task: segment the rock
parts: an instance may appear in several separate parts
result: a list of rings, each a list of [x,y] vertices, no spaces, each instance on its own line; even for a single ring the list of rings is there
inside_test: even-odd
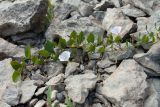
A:
[[[89,59],[94,60],[95,60],[98,59],[96,60],[100,59],[101,55],[100,53],[93,53],[89,54]]]
[[[26,80],[22,82],[20,88],[22,91],[22,97],[21,95],[20,103],[24,104],[30,100],[34,94],[37,88],[38,87],[34,85],[34,81],[32,80]]]
[[[61,107],[67,107],[67,105],[61,104],[58,105]]]
[[[39,100],[34,107],[43,107],[46,103],[47,102],[43,100]]]
[[[38,102],[38,99],[34,98],[36,99],[32,99],[29,103],[29,106],[32,107]]]
[[[95,104],[93,104],[92,107],[104,107],[99,103]]]
[[[108,7],[109,8],[113,8],[114,6],[113,2],[112,2],[108,0],[102,0],[100,3],[95,6],[94,10],[106,11]]]
[[[11,106],[4,102],[0,101],[0,107],[11,107]]]
[[[81,3],[79,7],[79,11],[81,15],[87,17],[93,13],[93,6],[87,3]]]
[[[71,32],[75,31],[79,33],[82,31],[84,32],[84,35],[88,35],[91,32],[96,35],[98,35],[102,36],[104,34],[104,30],[101,28],[100,28],[93,24],[91,20],[87,17],[83,17],[78,19],[73,19],[71,18],[67,20],[61,21],[55,22],[57,21],[53,21],[49,27],[45,34],[45,37],[49,40],[53,40],[58,37],[56,36],[58,35],[66,39],[67,40],[70,38],[67,36],[71,34]]]
[[[38,87],[40,87],[44,85],[46,83],[44,81],[40,80],[36,80],[35,82],[34,80],[34,85]]]
[[[2,96],[5,90],[8,85],[13,83],[12,80],[11,76],[12,78],[12,74],[14,71],[10,64],[10,62],[13,60],[9,59],[4,59],[6,60],[0,61],[0,99],[2,99]]]
[[[107,11],[103,20],[102,25],[104,29],[108,31],[109,35],[110,34],[112,29],[117,26],[120,26],[121,28],[121,30],[119,34],[122,38],[125,38],[126,35],[134,32],[136,28],[135,24],[127,17],[126,17],[120,9],[114,8],[112,9],[107,9]]]
[[[68,62],[68,63],[65,70],[65,77],[67,77],[73,73],[74,72],[75,72],[79,65],[79,63],[73,62]]]
[[[63,68],[64,68],[62,64],[61,63],[53,62],[48,62],[50,63],[46,63],[43,67],[44,68],[42,68],[44,72],[46,72],[49,77],[50,79],[50,77],[54,77],[62,73],[63,72]]]
[[[43,87],[39,88],[35,94],[37,96],[41,95],[42,94],[43,94],[47,87]]]
[[[159,57],[160,53],[160,49],[159,45],[160,47],[160,42],[159,42],[155,44],[154,44],[147,53],[137,54],[134,56],[134,59],[144,67],[149,69],[148,70],[152,73],[152,75],[156,76],[160,76],[160,58]]]
[[[8,42],[9,41],[3,40],[5,39],[0,38],[0,59],[3,59],[5,56],[9,56],[18,57],[24,56],[24,50],[16,45],[13,44]],[[2,56],[3,54],[4,56],[4,57]]]
[[[101,21],[104,19],[105,13],[104,11],[94,11],[92,15],[96,20]]]
[[[148,81],[150,85],[149,90],[148,94],[149,92],[149,95],[147,99],[146,99],[144,103],[144,107],[159,107],[160,103],[160,92],[159,94],[160,90],[160,79],[156,78],[152,78],[148,80]]]
[[[52,107],[54,107],[58,106],[59,102],[60,101],[56,100],[52,103]]]
[[[18,89],[18,87],[14,85],[10,85],[8,86],[7,86],[4,93],[3,92],[3,96],[2,99],[8,104],[12,106],[14,106],[20,103],[19,102],[19,101],[22,93],[20,89]]]
[[[75,9],[76,10],[74,6],[73,6],[69,4],[61,3],[57,5],[56,5],[54,9],[54,19],[63,20],[67,19],[71,14],[71,11],[72,13]]]
[[[8,1],[10,2],[5,1],[0,3],[0,15],[1,13],[0,20],[0,35],[3,36],[8,36],[13,35],[19,33],[25,32],[30,30],[38,32],[41,32],[43,29],[44,24],[42,24],[42,20],[43,20],[47,12],[47,3],[49,3],[45,0],[22,0],[24,1],[17,0],[13,1],[15,2]]]
[[[64,92],[61,92],[56,94],[56,98],[58,101],[63,103],[65,100]]]
[[[56,100],[56,96],[58,92],[57,90],[53,90],[51,93],[51,97],[52,101],[55,101]]]
[[[136,17],[134,18],[138,17],[142,17],[147,15],[144,13],[144,12],[137,8],[132,6],[133,5],[128,4],[128,5],[122,7],[121,9],[124,14],[131,17]]]
[[[68,96],[74,101],[72,102],[80,103],[80,104],[84,103],[87,96],[88,96],[89,90],[95,89],[94,88],[96,84],[97,80],[97,79],[96,75],[92,73],[88,73],[86,74],[82,74],[78,75],[70,76],[65,80],[66,88],[67,92],[68,90]]]
[[[107,68],[106,68],[103,70],[109,74],[112,74],[116,69],[117,68],[116,65],[112,65],[114,66],[111,66]]]
[[[87,68],[92,70],[95,69],[96,65],[96,61],[94,60],[90,60],[88,63]]]
[[[53,85],[57,85],[59,83],[63,82],[64,78],[64,74],[60,74],[56,76],[51,78],[47,83],[46,81],[46,85],[52,86]]]
[[[32,74],[32,78],[31,76],[32,80],[41,80],[45,82],[47,81],[47,78],[42,75],[38,73]]]
[[[108,52],[107,51],[110,60],[113,61],[118,61],[129,58],[133,57],[133,56],[135,52],[135,50],[132,44],[130,43],[129,42],[129,46],[125,46],[127,45],[124,43],[120,44],[121,46],[122,47],[116,46],[113,48],[116,50],[112,50]],[[107,47],[108,48],[111,46]]]
[[[64,0],[63,2],[67,4],[74,5],[72,6],[78,7],[82,1],[80,0]]]
[[[97,62],[97,66],[100,68],[106,68],[112,66],[110,65],[114,65],[114,62],[110,61],[106,56],[106,58],[102,60]]]
[[[123,60],[119,67],[117,68],[115,72],[112,73],[111,76],[104,81],[103,82],[103,86],[99,86],[99,88],[97,88],[98,92],[99,93],[100,93],[104,96],[112,103],[117,107],[142,107],[143,105],[143,101],[145,98],[147,94],[148,85],[147,84],[146,80],[147,76],[144,72],[143,66],[142,68],[136,61],[135,61],[131,59],[127,60]]]

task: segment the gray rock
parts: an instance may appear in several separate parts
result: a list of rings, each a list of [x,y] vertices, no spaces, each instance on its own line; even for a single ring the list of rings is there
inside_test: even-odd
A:
[[[111,66],[107,68],[106,68],[103,70],[109,74],[112,74],[116,69],[117,68],[116,65],[112,65],[114,66]]]
[[[67,41],[69,38],[68,34],[69,36],[71,33],[71,32],[75,31],[79,33],[79,32],[83,31],[84,33],[84,35],[88,35],[91,32],[96,35],[98,35],[102,36],[104,34],[104,30],[101,28],[100,28],[93,24],[91,20],[87,17],[83,17],[78,19],[73,19],[71,18],[67,20],[61,21],[53,21],[46,32],[45,35],[48,40],[54,40],[57,36],[58,35],[66,39]]]
[[[65,70],[65,77],[67,77],[73,73],[74,72],[75,72],[79,65],[79,63],[73,62],[68,62],[67,66]]]
[[[0,101],[0,107],[11,107],[11,106],[4,102]]]
[[[21,48],[11,43],[10,43],[7,41],[1,38],[0,39],[0,59],[2,59],[6,56],[8,56],[19,57],[24,56],[24,50]]]
[[[64,78],[64,74],[60,74],[56,76],[51,78],[47,83],[46,81],[46,85],[52,86],[53,84],[53,86],[58,84],[59,83],[63,82]]]
[[[154,72],[152,73],[156,75],[154,76],[160,76],[160,58],[159,57],[160,53],[160,49],[159,45],[160,47],[160,42],[159,42],[155,44],[154,44],[147,53],[137,54],[134,56],[134,59],[144,67],[149,69],[150,72]]]
[[[19,102],[22,92],[21,91],[17,86],[13,85],[8,85],[10,86],[7,86],[4,93],[3,92],[3,96],[2,99],[8,104],[12,106],[14,106],[18,104],[19,104]]]
[[[92,107],[104,107],[99,103],[95,103],[97,104],[93,104]]]
[[[15,2],[8,1],[10,2],[5,1],[0,3],[0,15],[1,13],[0,20],[0,35],[3,36],[8,36],[19,33],[24,32],[31,30],[33,30],[37,32],[41,32],[43,29],[44,24],[42,24],[42,21],[45,15],[46,15],[48,5],[47,7],[47,3],[49,3],[45,0],[22,0],[24,1],[18,0],[13,1]],[[39,14],[40,13],[42,14]]]
[[[99,53],[90,53],[89,55],[89,59],[94,60],[96,60],[97,58],[97,60],[101,58],[101,54]]]
[[[102,0],[100,3],[95,6],[94,10],[106,11],[108,7],[109,8],[113,8],[114,6],[113,2],[112,2],[108,0]]]
[[[91,4],[85,3],[81,3],[79,7],[79,11],[81,15],[87,17],[93,13],[93,6],[89,5]]]
[[[40,88],[39,88],[35,94],[37,96],[38,96],[44,93],[47,87],[42,87]]]
[[[34,107],[43,107],[46,103],[47,102],[43,100],[39,100],[35,105]]]
[[[117,107],[142,107],[143,105],[143,101],[145,98],[147,94],[147,90],[148,86],[146,80],[147,76],[144,72],[143,66],[142,68],[136,61],[135,61],[131,59],[129,60],[123,60],[119,67],[117,68],[115,72],[111,74],[111,76],[104,81],[103,82],[103,86],[99,86],[99,88],[97,88],[98,92],[105,96],[107,99]]]
[[[58,101],[63,103],[65,99],[64,93],[62,92],[56,94],[56,98]]]
[[[138,17],[142,17],[147,15],[142,11],[139,9],[129,4],[127,5],[122,7],[121,9],[124,14],[131,17],[136,17],[134,18]]]
[[[128,48],[125,43],[120,44],[121,46],[122,47],[116,46],[113,48],[116,50],[112,50],[108,52],[107,51],[110,60],[114,61],[118,61],[129,58],[133,57],[133,56],[135,52],[135,50],[132,44],[129,43],[129,44]],[[111,46],[107,47],[108,48]]]
[[[63,2],[67,4],[68,4],[78,7],[81,3],[83,1],[79,0],[64,0]]]
[[[34,81],[32,80],[26,80],[22,82],[20,88],[22,91],[22,97],[21,95],[20,103],[24,104],[30,100],[34,94],[37,88],[38,87],[34,85]]]
[[[51,93],[51,98],[54,102],[56,100],[56,96],[58,92],[57,90],[53,90]]]
[[[42,75],[38,73],[34,73],[36,74],[32,74],[32,78],[31,76],[32,80],[41,80],[45,82],[48,80],[47,78]]]
[[[10,62],[13,60],[9,59],[4,59],[6,60],[0,61],[0,87],[1,85],[0,90],[0,99],[2,99],[2,96],[5,90],[8,85],[13,83],[12,78],[11,78],[14,71],[10,64]]]
[[[59,104],[60,107],[67,107],[67,105],[63,104]]]
[[[80,103],[80,104],[84,103],[87,96],[88,96],[89,90],[95,89],[94,88],[96,84],[97,80],[97,79],[96,75],[92,73],[86,73],[88,74],[84,74],[78,75],[70,76],[65,80],[66,88],[67,92],[68,90],[68,96],[74,101],[72,102]]]
[[[146,99],[144,103],[144,107],[159,107],[160,105],[160,79],[156,78],[152,78],[148,80],[150,88],[149,86],[149,93],[148,91],[149,95],[147,99]]]
[[[54,107],[58,106],[59,102],[60,101],[56,100],[52,103],[52,107]]]
[[[117,26],[120,26],[122,28],[120,33],[118,34],[123,38],[128,34],[133,33],[135,31],[136,25],[126,16],[125,16],[121,10],[117,8],[112,8],[114,9],[107,9],[107,10],[106,14],[102,23],[103,28],[108,31],[109,35],[110,34],[112,29]]]
[[[34,98],[36,99],[32,99],[29,103],[29,106],[32,107],[38,102],[38,99]]]
[[[50,63],[46,63],[43,67],[44,68],[42,68],[44,72],[46,72],[49,77],[50,79],[50,77],[54,77],[62,73],[63,72],[63,68],[64,68],[62,64],[61,63],[53,62],[48,62]]]
[[[112,66],[110,65],[114,65],[114,62],[110,61],[106,56],[106,58],[102,60],[97,62],[97,66],[100,68],[106,68]]]
[[[101,21],[104,19],[105,13],[104,11],[94,11],[92,15],[96,20]]]

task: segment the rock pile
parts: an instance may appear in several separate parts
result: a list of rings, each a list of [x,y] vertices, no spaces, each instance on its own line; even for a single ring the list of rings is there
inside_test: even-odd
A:
[[[73,30],[78,32],[83,31],[85,35],[89,34],[91,32],[98,36],[104,37],[108,36],[111,31],[114,27],[120,26],[121,28],[120,36],[125,40],[128,38],[138,39],[139,34],[142,34],[142,36],[148,32],[156,32],[155,24],[160,25],[160,0],[51,0],[54,5],[54,18],[46,31],[44,20],[47,12],[48,4],[48,0],[0,0],[0,87],[0,107],[47,107],[47,92],[49,85],[51,88],[51,98],[53,107],[67,107],[65,99],[69,97],[73,102],[75,107],[160,107],[160,49],[160,43],[158,42],[150,47],[143,46],[137,49],[133,48],[125,49],[125,44],[121,43],[121,50],[118,49],[114,51],[105,52],[103,57],[97,54],[93,54],[87,57],[91,60],[85,61],[81,61],[76,59],[70,62],[65,63],[59,62],[49,62],[40,67],[29,72],[23,74],[27,76],[23,82],[13,83],[12,78],[13,69],[10,64],[10,61],[15,58],[23,56],[24,53],[21,45],[28,44],[36,44],[38,45],[43,43],[43,39],[40,37],[44,37],[49,40],[55,40],[59,35],[67,40],[68,40],[68,36]],[[78,53],[83,57],[81,52]]]

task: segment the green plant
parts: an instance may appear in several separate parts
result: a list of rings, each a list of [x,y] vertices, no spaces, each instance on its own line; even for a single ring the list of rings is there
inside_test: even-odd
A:
[[[51,86],[49,86],[47,92],[47,103],[48,107],[52,107],[52,102],[51,95],[52,89],[51,91]]]
[[[68,97],[67,96],[65,102],[67,106],[68,107],[74,107],[74,105],[70,98]]]
[[[54,7],[51,2],[51,0],[48,0],[48,6],[47,13],[45,18],[45,22],[47,26],[49,25],[52,20],[54,16],[54,15],[53,11]]]

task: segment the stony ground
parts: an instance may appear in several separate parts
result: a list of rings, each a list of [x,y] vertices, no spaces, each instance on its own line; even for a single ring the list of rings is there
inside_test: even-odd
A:
[[[54,40],[59,36],[68,39],[68,35],[74,30],[78,32],[83,31],[86,36],[92,31],[95,35],[105,37],[112,32],[112,29],[117,26],[121,26],[120,36],[125,40],[129,38],[133,38],[137,41],[139,34],[143,35],[149,32],[156,32],[155,25],[160,25],[160,0],[52,0],[54,7],[53,14],[54,12],[54,17],[48,28],[44,22],[44,18],[47,12],[48,4],[48,0],[0,0],[0,107],[47,107],[47,91],[48,86],[51,86],[51,91],[52,107],[71,107],[66,105],[65,100],[68,96],[73,102],[75,107],[160,107],[160,43],[158,42],[154,44],[145,44],[138,48],[127,49],[118,49],[113,51],[105,52],[103,58],[99,53],[95,53],[88,56],[84,55],[80,52],[78,57],[69,62],[49,62],[40,67],[34,69],[30,72],[25,72],[26,79],[17,83],[13,83],[12,78],[13,69],[10,64],[11,60],[24,56],[24,51],[23,49],[24,45],[29,44],[35,47],[32,51],[33,53],[40,49],[45,40]],[[126,47],[123,42],[121,48]]]

